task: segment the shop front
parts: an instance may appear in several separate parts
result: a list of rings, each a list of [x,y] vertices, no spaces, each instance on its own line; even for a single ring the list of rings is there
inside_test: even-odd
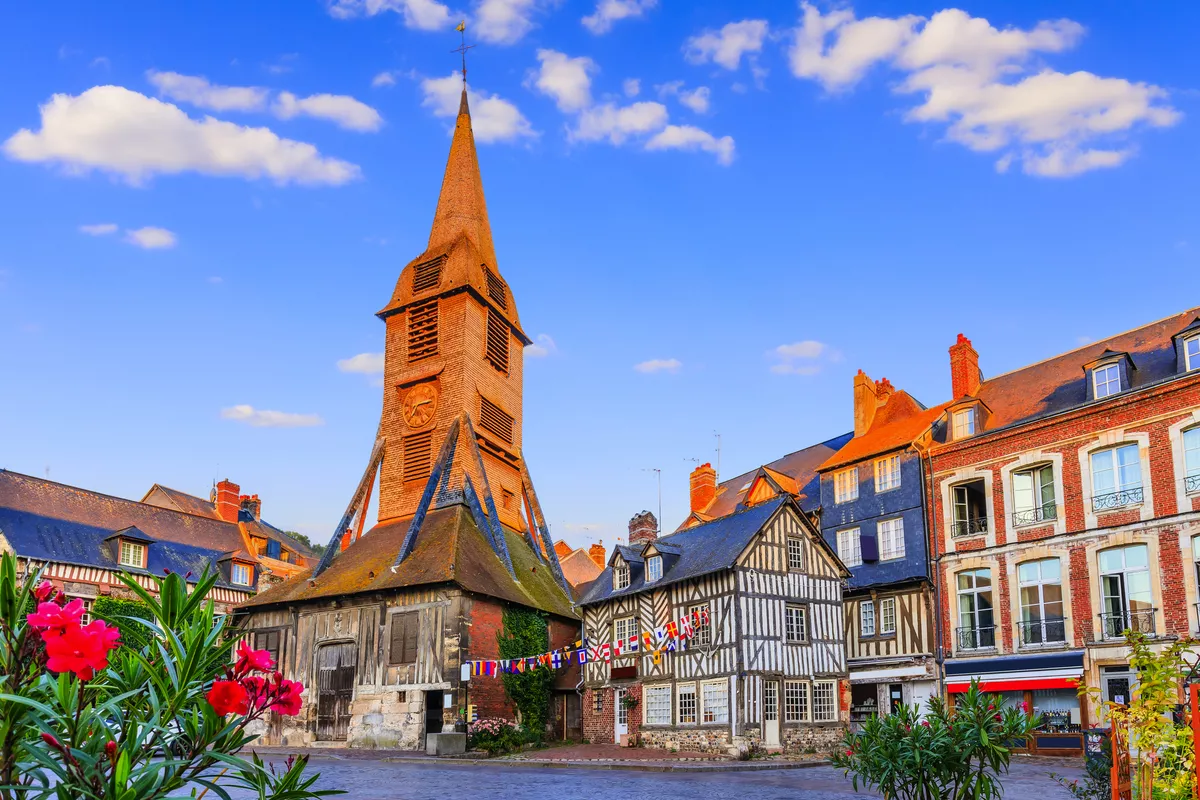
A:
[[[902,705],[913,706],[922,714],[926,711],[928,699],[936,693],[936,683],[932,670],[933,664],[910,663],[904,665],[885,667],[874,666],[857,669],[851,663],[850,672],[851,694],[851,727],[856,729],[873,715],[885,716],[893,712]]]
[[[1078,697],[1078,685],[1084,674],[1084,655],[1082,651],[1036,655],[1027,655],[970,660],[956,659],[946,663],[947,692],[952,704],[956,696],[967,691],[973,678],[979,680],[981,689],[999,695],[1004,708],[1018,708],[1041,720],[1038,730],[1025,742],[1025,752],[1032,754],[1070,756],[1083,754],[1083,733],[1089,726],[1087,703]]]

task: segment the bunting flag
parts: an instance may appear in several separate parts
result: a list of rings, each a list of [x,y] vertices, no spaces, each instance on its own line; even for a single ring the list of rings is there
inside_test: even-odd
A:
[[[675,621],[671,621],[666,624],[665,629],[666,636],[670,639],[675,639],[678,635],[678,627]]]
[[[612,657],[619,657],[623,655],[624,649],[628,641],[623,639],[618,639],[616,642],[612,643]]]
[[[678,626],[679,635],[683,638],[691,638],[694,634],[694,629],[689,617],[686,616],[680,620]]]
[[[585,648],[581,647],[581,648],[577,650],[577,660],[580,665],[586,664],[589,660],[589,651]]]
[[[631,653],[638,652],[639,648],[639,636],[635,634],[629,637],[626,649]]]

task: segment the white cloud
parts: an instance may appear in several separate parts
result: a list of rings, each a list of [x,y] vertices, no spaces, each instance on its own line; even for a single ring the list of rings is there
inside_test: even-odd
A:
[[[514,44],[522,39],[535,25],[532,18],[543,4],[537,0],[479,0],[475,8],[472,24],[472,29],[482,41],[504,45]]]
[[[177,236],[169,230],[159,227],[147,226],[137,229],[126,231],[125,241],[136,246],[146,249],[171,249],[177,244]]]
[[[223,419],[246,423],[254,427],[309,427],[323,425],[323,420],[318,414],[301,414],[257,409],[250,405],[240,404],[220,410],[220,414]]]
[[[339,19],[346,19],[361,16],[372,16],[387,11],[395,12],[401,15],[407,27],[422,30],[440,30],[451,26],[454,21],[447,6],[434,0],[327,0],[327,9],[332,16]]]
[[[622,87],[625,96],[632,98],[637,96],[640,92],[641,87],[639,79],[633,78],[623,80]]]
[[[622,107],[607,103],[586,109],[579,115],[576,126],[570,133],[571,138],[586,141],[606,140],[613,144],[621,144],[630,137],[652,133],[666,127],[669,115],[665,106],[659,102],[641,101]]]
[[[916,16],[857,19],[850,8],[823,14],[809,3],[802,3],[802,18],[789,59],[795,76],[815,80],[831,91],[845,91],[861,81],[872,67],[884,63],[903,76],[893,89],[897,94],[919,96],[919,101],[905,113],[906,121],[944,124],[946,138],[978,152],[996,153],[996,171],[1005,172],[1016,162],[1028,174],[1051,177],[1067,177],[1122,164],[1136,152],[1129,135],[1144,127],[1166,127],[1176,124],[1182,116],[1167,103],[1168,92],[1157,86],[1083,72],[1061,73],[1033,61],[1036,54],[1061,52],[1077,45],[1085,29],[1071,20],[1043,21],[1028,30],[1010,27],[1001,30],[958,9],[942,10],[927,20]]]
[[[294,183],[339,185],[358,178],[361,172],[355,164],[322,156],[312,144],[281,138],[267,128],[246,127],[209,117],[197,121],[173,105],[118,86],[96,86],[77,96],[57,94],[41,107],[41,130],[20,129],[2,145],[6,156],[18,161],[60,164],[69,174],[85,174],[95,169],[122,177],[131,184],[141,184],[158,174],[176,174],[187,172],[252,179],[269,178],[280,184]]]
[[[537,133],[530,123],[513,103],[483,91],[469,88],[468,92],[474,136],[480,142],[511,142],[523,138],[537,137]],[[420,83],[424,96],[422,105],[432,110],[435,116],[452,119],[457,116],[462,90],[462,79],[457,71],[444,78],[425,78]]]
[[[656,86],[660,97],[675,96],[681,104],[698,114],[707,113],[710,107],[710,101],[711,93],[709,87],[700,87],[691,90],[685,89],[683,81],[674,81]]]
[[[527,356],[537,358],[543,358],[557,353],[557,347],[555,342],[552,337],[546,334],[538,334],[533,344],[527,346],[524,351]]]
[[[391,71],[383,71],[374,76],[371,83],[372,87],[376,88],[395,85],[396,81],[396,75]]]
[[[348,373],[377,374],[384,372],[384,353],[361,353],[349,358],[337,361],[337,367],[339,371]]]
[[[79,226],[79,231],[90,236],[102,236],[109,235],[116,232],[119,226],[114,223],[102,223],[98,224],[85,224]]]
[[[716,137],[712,134],[697,127],[689,125],[669,125],[650,139],[646,145],[646,150],[658,150],[675,149],[689,151],[698,150],[714,154],[719,164],[727,166],[732,163],[735,151],[735,143],[731,136]]]
[[[592,102],[591,91],[591,75],[599,70],[596,63],[588,57],[570,57],[563,53],[548,49],[538,49],[536,55],[541,66],[535,71],[531,71],[528,82],[532,84],[538,91],[554,99],[559,109],[565,112],[576,112],[588,107]]]
[[[649,374],[661,372],[673,373],[677,373],[682,366],[682,362],[676,359],[672,358],[670,359],[653,359],[638,363],[634,366],[634,370],[644,374]]]
[[[383,126],[383,120],[380,114],[373,108],[352,97],[343,95],[321,94],[300,98],[288,92],[281,92],[272,107],[273,113],[282,119],[291,119],[297,116],[306,116],[331,121],[343,129],[365,132],[375,132]]]
[[[781,345],[773,349],[769,354],[776,362],[770,366],[771,372],[778,374],[814,375],[820,372],[827,363],[840,361],[841,354],[824,343],[814,340],[803,340],[794,343]]]
[[[609,32],[615,23],[622,20],[640,18],[657,6],[658,0],[597,0],[596,8],[593,13],[582,18],[581,22],[593,34],[599,35]]]
[[[689,38],[684,45],[685,58],[692,63],[715,63],[729,70],[737,70],[743,56],[754,56],[761,52],[769,27],[766,20],[756,19],[748,19],[726,24],[718,31],[706,31],[701,34]]]
[[[162,72],[151,69],[146,72],[147,79],[156,87],[159,96],[214,111],[256,111],[265,108],[269,92],[266,88],[213,85],[204,76],[190,76],[172,72]]]

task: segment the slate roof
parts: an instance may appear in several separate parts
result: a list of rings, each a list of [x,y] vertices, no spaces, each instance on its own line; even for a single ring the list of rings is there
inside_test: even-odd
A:
[[[890,396],[882,407],[878,409],[870,427],[863,435],[854,437],[820,466],[822,472],[875,456],[879,456],[908,446],[940,419],[949,402],[927,409],[905,391],[896,391]]]
[[[630,585],[623,590],[612,590],[612,566],[606,568],[581,598],[578,605],[582,606],[595,604],[617,597],[635,594],[649,587],[659,588],[733,567],[738,557],[755,536],[783,505],[791,501],[788,496],[780,496],[738,512],[732,513],[715,520],[661,537],[658,541],[678,548],[679,554],[672,564],[664,564],[665,570],[662,578],[650,584],[645,583],[641,549],[619,544],[616,549],[630,565]]]
[[[118,566],[108,539],[117,532],[132,527],[153,542],[147,549],[147,573],[161,575],[164,569],[184,575],[190,571],[196,577],[207,567],[216,569],[218,561],[231,554],[249,561],[254,560],[244,549],[240,532],[232,524],[114,497],[0,469],[0,532],[19,557],[107,569],[128,569]],[[247,588],[219,581],[222,586],[240,591]]]

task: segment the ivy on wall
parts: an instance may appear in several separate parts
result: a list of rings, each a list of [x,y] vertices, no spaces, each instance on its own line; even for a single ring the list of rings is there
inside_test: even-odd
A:
[[[522,723],[528,733],[539,740],[543,737],[549,715],[555,675],[554,670],[540,668],[522,673],[501,675],[506,693],[517,709]],[[531,609],[519,607],[506,607],[502,614],[502,631],[497,634],[500,658],[509,659],[541,654],[550,650],[548,623],[544,613]]]

